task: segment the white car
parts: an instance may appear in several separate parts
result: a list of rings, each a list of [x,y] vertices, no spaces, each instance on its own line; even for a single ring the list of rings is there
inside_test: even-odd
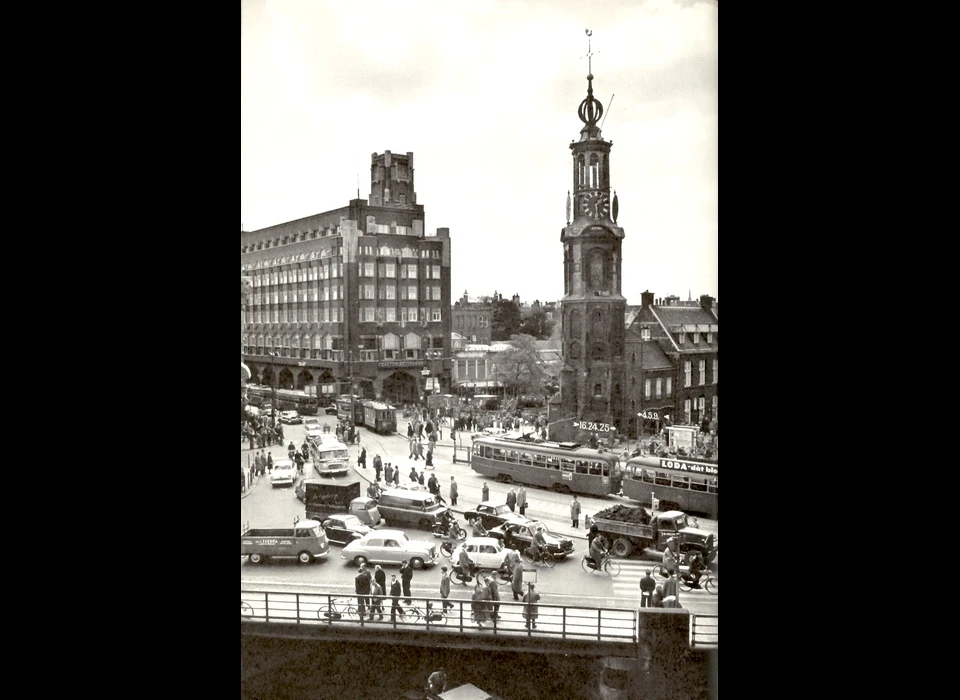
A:
[[[508,550],[499,539],[488,537],[468,537],[465,541],[459,544],[452,553],[451,560],[455,566],[460,562],[460,550],[465,549],[470,559],[483,570],[496,570],[500,568],[508,554]]]
[[[275,460],[270,477],[271,483],[273,487],[282,486],[293,486],[297,470],[296,464],[286,458]]]
[[[384,529],[372,531],[363,536],[348,543],[341,552],[341,558],[349,561],[358,566],[366,562],[399,565],[406,559],[414,570],[436,563],[439,556],[437,548],[432,542],[412,540],[401,530]]]
[[[311,416],[309,417],[304,417],[302,423],[305,430],[315,429],[318,430],[322,430],[321,424],[318,418]]]

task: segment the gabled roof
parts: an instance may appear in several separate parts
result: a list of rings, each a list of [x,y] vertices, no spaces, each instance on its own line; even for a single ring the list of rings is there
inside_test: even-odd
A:
[[[654,306],[657,315],[665,326],[669,329],[672,325],[687,324],[699,324],[704,325],[717,324],[719,320],[710,312],[705,310],[701,307],[685,306]]]
[[[631,349],[630,352],[637,352],[639,364],[641,357],[641,351],[639,346],[642,345],[642,369],[647,370],[669,369],[673,367],[672,363],[657,340],[643,341],[640,339],[639,335],[632,331],[629,331],[628,343]],[[636,350],[632,349],[636,346]]]

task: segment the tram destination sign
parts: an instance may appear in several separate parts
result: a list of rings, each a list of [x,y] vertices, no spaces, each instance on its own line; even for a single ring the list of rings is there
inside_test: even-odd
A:
[[[417,360],[415,361],[382,361],[378,363],[378,368],[382,369],[399,368],[419,368],[424,366],[424,360]]]
[[[683,471],[712,476],[718,476],[718,464],[691,461],[671,458],[660,458],[661,467],[668,469]]]
[[[599,432],[613,432],[615,429],[611,424],[582,421],[574,421],[573,426],[582,430],[587,430]]]

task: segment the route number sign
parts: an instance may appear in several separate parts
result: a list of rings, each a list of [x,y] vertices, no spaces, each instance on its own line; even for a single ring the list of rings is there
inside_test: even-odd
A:
[[[577,428],[584,430],[589,430],[599,432],[611,432],[615,430],[615,428],[609,424],[583,421],[576,421],[572,424]]]

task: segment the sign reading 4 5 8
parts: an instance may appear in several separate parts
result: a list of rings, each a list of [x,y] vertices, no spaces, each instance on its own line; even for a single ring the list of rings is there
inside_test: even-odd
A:
[[[610,424],[582,421],[577,422],[575,421],[573,426],[583,430],[588,430],[600,432],[610,432],[615,429]]]

